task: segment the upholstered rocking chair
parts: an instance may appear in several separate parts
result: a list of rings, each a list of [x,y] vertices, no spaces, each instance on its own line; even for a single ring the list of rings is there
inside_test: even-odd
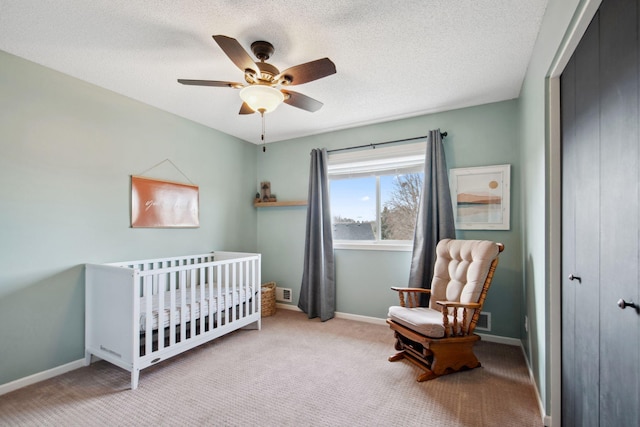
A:
[[[431,289],[393,287],[399,294],[400,306],[390,306],[387,322],[395,333],[397,354],[389,357],[389,361],[407,359],[426,371],[417,378],[419,382],[429,380],[447,374],[478,367],[480,363],[473,351],[473,346],[480,338],[474,331],[498,262],[498,255],[505,248],[502,244],[489,241],[444,239],[436,246],[436,259]],[[430,294],[429,307],[419,307],[420,295]]]

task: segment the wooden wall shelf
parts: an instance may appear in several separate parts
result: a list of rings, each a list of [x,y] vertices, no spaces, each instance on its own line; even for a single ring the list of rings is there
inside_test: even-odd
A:
[[[297,206],[305,206],[307,205],[307,201],[278,201],[274,202],[254,202],[254,207],[276,207]]]

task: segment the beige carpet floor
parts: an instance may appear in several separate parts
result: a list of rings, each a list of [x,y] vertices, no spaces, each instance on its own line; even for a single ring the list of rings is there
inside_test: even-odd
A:
[[[103,361],[10,393],[0,396],[0,425],[7,426],[377,426],[543,426],[536,398],[521,350],[517,347],[485,342],[478,343],[475,351],[484,366],[473,370],[446,376],[425,383],[417,383],[418,368],[405,361],[390,363],[386,358],[394,353],[392,332],[386,326],[341,319],[326,321],[308,320],[303,313],[279,309],[274,316],[263,318],[262,331],[238,331],[142,371],[138,390],[131,392],[129,373]]]

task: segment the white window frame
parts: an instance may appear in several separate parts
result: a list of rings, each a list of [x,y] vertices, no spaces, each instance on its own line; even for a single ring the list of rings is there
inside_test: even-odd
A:
[[[381,209],[380,184],[380,175],[391,173],[403,174],[407,173],[424,172],[424,167],[426,148],[426,139],[415,142],[372,149],[340,151],[328,154],[328,174],[329,180],[355,178],[359,177],[376,176],[376,220],[379,226]],[[413,240],[380,240],[381,229],[378,225],[376,241],[334,240],[334,249],[399,251],[413,251]]]

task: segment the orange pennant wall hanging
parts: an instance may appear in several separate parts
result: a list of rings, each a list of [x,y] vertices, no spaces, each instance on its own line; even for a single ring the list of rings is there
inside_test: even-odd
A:
[[[173,182],[137,176],[131,176],[131,227],[136,228],[190,228],[199,227],[199,187],[195,185]]]

